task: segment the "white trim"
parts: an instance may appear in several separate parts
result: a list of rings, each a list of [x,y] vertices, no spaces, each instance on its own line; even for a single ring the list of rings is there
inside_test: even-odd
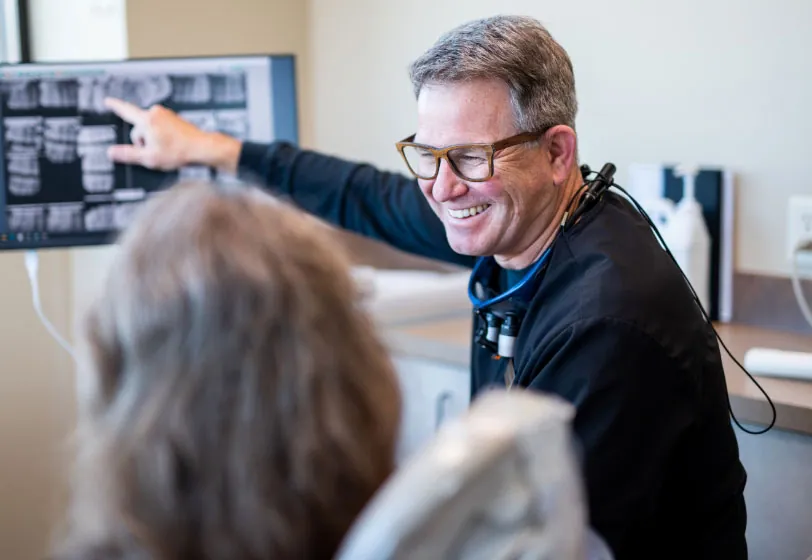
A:
[[[19,22],[18,3],[14,0],[0,0],[1,7],[0,14],[0,62],[7,62],[16,63],[20,62],[21,52]]]

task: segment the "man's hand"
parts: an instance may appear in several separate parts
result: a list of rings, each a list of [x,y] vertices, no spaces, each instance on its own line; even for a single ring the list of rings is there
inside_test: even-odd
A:
[[[231,173],[236,171],[241,149],[241,141],[219,133],[206,132],[183,119],[176,113],[160,105],[156,105],[146,110],[120,99],[107,98],[104,105],[125,121],[133,125],[131,135],[132,145],[125,144],[112,146],[108,152],[109,157],[115,162],[140,165],[148,168],[167,171],[194,164],[215,167]]]

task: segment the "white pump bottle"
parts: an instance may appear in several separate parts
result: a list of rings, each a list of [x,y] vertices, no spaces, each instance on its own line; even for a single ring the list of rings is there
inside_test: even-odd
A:
[[[699,170],[697,166],[680,165],[675,170],[675,175],[683,178],[684,189],[682,198],[676,206],[663,232],[663,236],[672,253],[697,294],[704,310],[710,315],[710,235],[702,212],[702,208],[695,196],[695,181]]]

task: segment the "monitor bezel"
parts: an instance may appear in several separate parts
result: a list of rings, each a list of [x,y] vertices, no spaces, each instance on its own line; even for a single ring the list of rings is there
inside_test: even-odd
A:
[[[29,62],[0,62],[0,70],[11,68],[27,68],[68,66],[72,67],[124,65],[131,62],[157,62],[223,60],[234,59],[251,59],[290,60],[293,84],[292,107],[294,129],[292,138],[284,138],[285,141],[298,144],[301,131],[301,125],[299,95],[300,88],[296,54],[289,52],[277,53],[231,53],[223,55],[144,56],[121,59],[98,60],[54,61],[41,60]],[[116,243],[122,232],[121,230],[79,234],[74,236],[52,238],[10,243],[0,241],[0,254],[17,251],[36,250],[51,250],[108,246]],[[6,212],[5,203],[0,211]],[[0,236],[8,233],[0,231]],[[273,73],[273,62],[270,66]],[[272,107],[272,114],[276,114]]]

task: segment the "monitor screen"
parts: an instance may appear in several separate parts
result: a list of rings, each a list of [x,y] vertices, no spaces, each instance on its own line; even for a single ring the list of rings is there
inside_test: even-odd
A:
[[[217,171],[204,167],[188,167],[169,173],[149,170],[143,167],[113,163],[107,156],[108,146],[130,142],[130,126],[104,107],[104,97],[116,97],[146,108],[159,103],[205,130],[219,131],[246,141],[269,142],[276,140],[298,141],[294,58],[286,56],[207,57],[168,59],[146,59],[99,63],[19,64],[0,67],[0,250],[97,245],[113,242],[136,208],[152,194],[184,178],[216,178]]]

